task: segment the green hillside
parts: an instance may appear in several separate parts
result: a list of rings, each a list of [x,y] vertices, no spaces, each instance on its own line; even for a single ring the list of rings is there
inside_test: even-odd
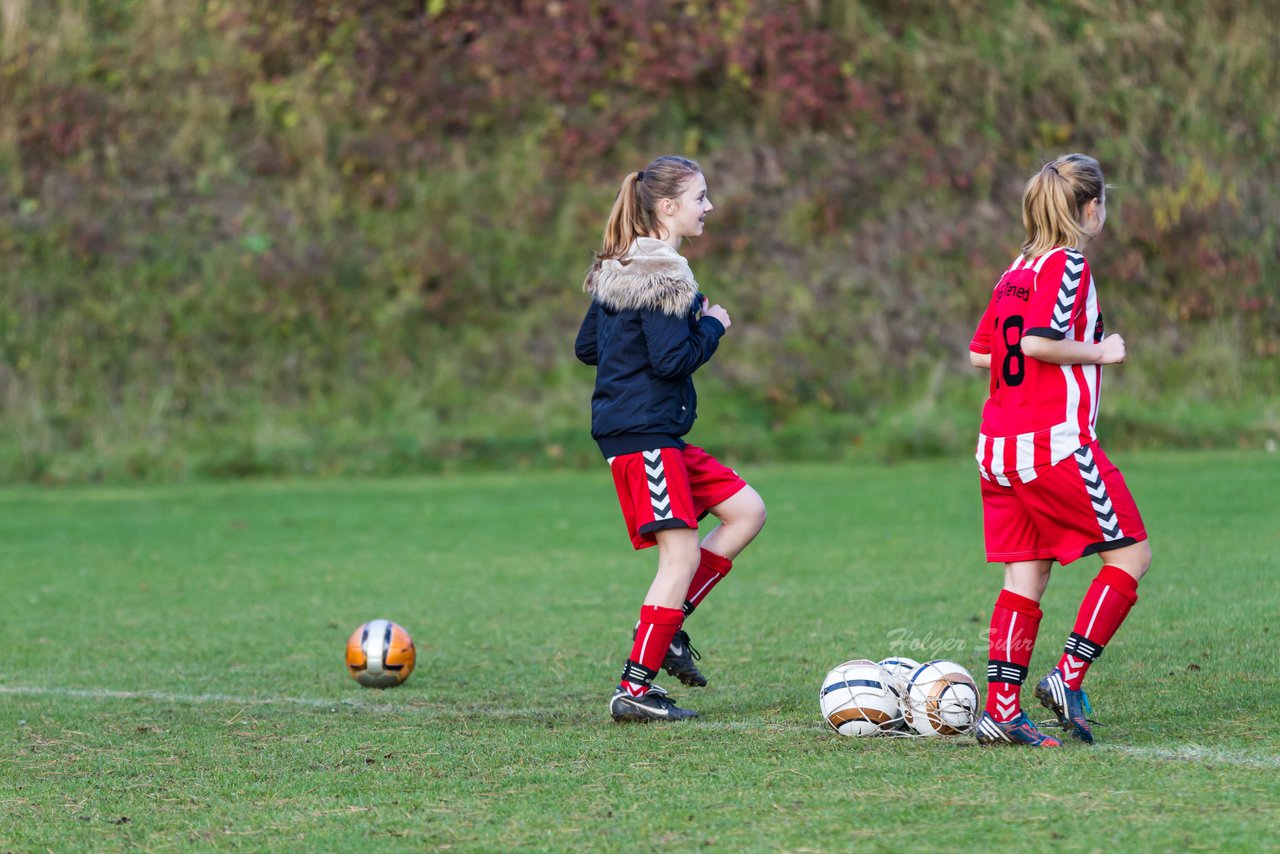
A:
[[[1090,251],[1109,329],[1125,334],[1131,361],[1108,372],[1100,434],[1116,446],[1261,446],[1280,438],[1280,66],[1280,30],[1267,4],[1201,0],[1182,3],[703,2],[288,0],[0,0],[0,479],[41,481],[423,470],[588,463],[596,453],[586,433],[591,372],[573,361],[571,341],[585,303],[579,285],[621,177],[660,153],[683,153],[702,162],[717,208],[689,255],[703,290],[728,307],[736,322],[714,362],[699,374],[703,419],[695,435],[730,460],[965,453],[985,389],[964,353],[990,286],[1021,242],[1018,202],[1024,179],[1045,160],[1076,149],[1097,156],[1113,184],[1107,233]]]

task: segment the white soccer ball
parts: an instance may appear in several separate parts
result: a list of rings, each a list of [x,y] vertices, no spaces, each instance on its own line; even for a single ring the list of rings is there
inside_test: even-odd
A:
[[[900,714],[899,729],[906,729],[905,714],[908,681],[911,675],[921,664],[917,661],[908,657],[897,656],[881,660],[878,664],[885,673],[891,689],[898,699],[900,706]]]
[[[910,658],[898,656],[881,660],[878,664],[886,673],[899,696],[905,696],[907,684],[912,673],[920,666],[920,662]]]
[[[841,664],[831,670],[823,681],[820,696],[820,706],[824,719],[839,734],[845,736],[870,736],[893,728],[901,722],[901,707],[884,671],[877,663],[867,659],[855,659]]]
[[[952,661],[939,659],[922,664],[914,670],[908,680],[904,705],[905,720],[912,730],[923,736],[954,735],[970,732],[980,712],[980,695],[972,676],[964,667]]]

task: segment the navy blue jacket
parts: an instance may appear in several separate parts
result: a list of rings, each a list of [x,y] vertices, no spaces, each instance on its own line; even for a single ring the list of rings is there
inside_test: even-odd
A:
[[[691,375],[712,357],[726,329],[712,317],[700,317],[701,299],[686,260],[667,244],[651,238],[639,238],[623,261],[599,260],[588,278],[588,290],[594,295],[575,342],[576,355],[583,363],[596,366],[596,381],[592,401],[592,434],[606,458],[661,447],[683,447],[682,437],[690,430],[696,417],[696,394]]]

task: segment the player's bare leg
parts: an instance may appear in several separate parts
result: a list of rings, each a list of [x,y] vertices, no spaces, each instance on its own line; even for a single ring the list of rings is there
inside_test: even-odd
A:
[[[745,486],[728,499],[710,508],[709,512],[721,522],[703,540],[700,547],[730,560],[736,558],[759,533],[767,520],[767,512],[764,502],[756,491],[749,486]]]
[[[1031,560],[1005,563],[1005,589],[1036,602],[1040,602],[1051,575],[1052,560]]]
[[[1152,554],[1148,539],[1143,541],[1100,553],[1105,565],[1117,567],[1133,577],[1134,581],[1140,581],[1149,569],[1152,558]]]
[[[688,528],[669,528],[655,532],[659,555],[659,564],[657,572],[644,600],[644,605],[681,609],[700,559],[700,549],[696,530]]]

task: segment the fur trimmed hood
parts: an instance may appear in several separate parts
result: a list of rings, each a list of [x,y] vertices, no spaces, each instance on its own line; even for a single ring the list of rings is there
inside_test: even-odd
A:
[[[654,310],[677,316],[688,312],[699,289],[687,260],[666,242],[650,237],[638,237],[622,260],[607,259],[597,260],[587,278],[587,291],[603,306],[613,311],[632,310]]]

